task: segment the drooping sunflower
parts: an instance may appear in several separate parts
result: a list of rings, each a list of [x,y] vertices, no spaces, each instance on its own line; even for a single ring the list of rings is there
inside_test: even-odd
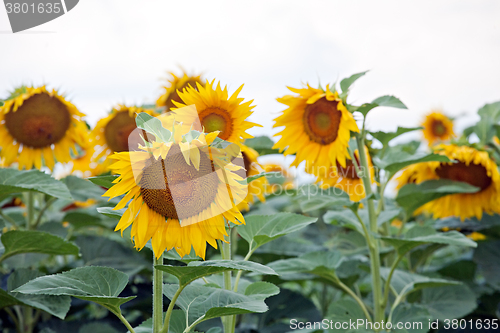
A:
[[[266,188],[266,194],[271,194],[280,193],[281,191],[290,189],[294,188],[294,178],[287,169],[283,166],[279,164],[273,163],[267,163],[263,165],[263,167],[265,172],[275,172],[280,173],[276,176],[266,176],[269,184]]]
[[[424,138],[428,141],[430,147],[437,142],[442,142],[451,139],[454,135],[453,127],[453,123],[447,116],[440,112],[434,111],[426,116],[424,122],[422,123],[423,129]]]
[[[165,107],[165,111],[169,112],[171,108],[175,107],[174,101],[179,103],[182,102],[177,92],[182,90],[190,86],[196,89],[198,84],[203,86],[203,82],[201,78],[201,75],[193,76],[188,75],[184,70],[181,77],[179,77],[175,74],[173,72],[169,72],[170,77],[168,80],[167,86],[162,87],[165,89],[165,93],[159,97],[156,103],[157,107]]]
[[[251,105],[252,101],[244,102],[238,95],[244,86],[242,85],[229,97],[226,85],[223,90],[218,82],[216,87],[214,79],[211,83],[207,79],[205,87],[198,83],[196,87],[188,87],[178,94],[183,103],[174,102],[177,108],[173,108],[171,112],[177,121],[201,126],[201,128],[193,127],[197,130],[203,130],[208,133],[216,131],[220,132],[219,137],[226,141],[239,144],[244,140],[253,137],[245,131],[255,126],[262,126],[245,120],[254,112],[250,111],[255,107]],[[199,122],[194,118],[192,113],[185,117],[181,111],[186,107],[192,105],[196,107],[197,115],[195,112],[194,117],[199,118]]]
[[[117,161],[111,165],[111,169],[121,176],[115,180],[116,184],[103,195],[112,198],[125,194],[114,209],[120,209],[129,204],[115,229],[122,231],[132,225],[131,235],[137,249],[142,249],[150,238],[156,258],[166,250],[175,249],[180,256],[188,255],[193,247],[198,256],[205,258],[206,242],[217,249],[216,240],[222,240],[226,234],[224,218],[236,224],[244,223],[244,219],[236,205],[246,197],[246,186],[238,173],[242,169],[230,162],[234,157],[223,148],[217,146],[217,132],[207,134],[199,133],[193,138],[193,131],[180,137],[180,131],[176,130],[169,141],[161,141],[159,137],[153,142],[139,147],[139,151],[121,152],[113,154],[110,158]]]
[[[345,168],[338,163],[335,168],[331,166],[329,175],[323,176],[319,176],[316,183],[320,183],[320,188],[325,189],[332,187],[338,188],[349,194],[350,199],[357,202],[364,198],[366,195],[362,179],[359,176],[356,170],[354,163],[360,168],[361,168],[359,160],[359,153],[357,149],[355,152],[355,163],[351,159],[347,159]],[[365,153],[368,159],[368,165],[371,183],[375,183],[375,172],[367,147],[365,147]]]
[[[44,165],[53,170],[56,161],[63,163],[69,162],[72,157],[71,152],[76,155],[76,144],[85,150],[87,144],[88,132],[85,122],[81,118],[85,116],[73,104],[68,101],[55,90],[49,92],[45,86],[37,87],[28,87],[24,86],[15,90],[0,108],[0,155],[6,167],[17,161],[19,169],[31,169],[34,165],[38,170]]]
[[[457,163],[428,162],[416,164],[403,172],[402,176],[398,178],[398,188],[409,182],[418,183],[433,179],[446,179],[464,182],[479,188],[479,192],[447,195],[423,205],[416,213],[426,212],[432,214],[434,218],[442,218],[452,216],[456,216],[463,220],[467,218],[474,217],[481,219],[483,213],[500,213],[500,175],[497,164],[491,159],[487,152],[478,150],[469,146],[447,145],[442,144],[435,147],[435,152],[457,161]]]
[[[129,150],[129,144],[133,142],[139,142],[140,138],[136,135],[136,137],[129,137],[134,131],[137,128],[135,120],[137,114],[143,112],[149,114],[153,114],[153,110],[146,110],[140,107],[132,106],[119,105],[112,109],[109,115],[99,120],[90,134],[90,145],[96,151],[92,153],[92,149],[88,150],[84,156],[82,156],[82,160],[89,160],[100,164],[100,171],[105,171],[111,162],[106,158],[114,152],[121,152]]]
[[[262,202],[265,202],[265,190],[267,186],[267,181],[266,177],[261,177],[254,180],[248,184],[248,191],[247,198],[237,206],[240,211],[246,210],[247,212],[250,208],[249,204],[253,204],[256,198]],[[246,173],[246,177],[249,177],[257,175],[263,171],[263,167],[259,164],[257,159],[259,155],[255,150],[245,145],[240,146]]]
[[[274,146],[286,155],[296,155],[291,166],[297,166],[305,160],[309,165],[309,170],[317,176],[327,173],[331,166],[335,166],[337,161],[342,167],[346,167],[346,160],[350,157],[347,150],[351,132],[359,132],[359,129],[352,115],[339,97],[337,92],[332,92],[327,85],[326,90],[312,88],[308,83],[306,88],[298,89],[289,87],[287,88],[298,95],[286,95],[276,100],[288,107],[275,121],[274,127],[284,126],[283,130],[274,136],[282,136]]]

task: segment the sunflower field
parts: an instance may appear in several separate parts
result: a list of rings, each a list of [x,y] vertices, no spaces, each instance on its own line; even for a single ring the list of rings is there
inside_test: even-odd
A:
[[[260,124],[248,121],[256,105],[242,93],[243,85],[232,91],[219,81],[184,73],[172,75],[154,105],[117,105],[91,127],[83,113],[59,91],[42,86],[22,86],[3,93],[0,103],[0,328],[2,333],[119,333],[166,333],[395,332],[400,333],[500,331],[500,118],[500,102],[486,104],[477,111],[478,121],[459,133],[454,127],[454,119],[435,109],[413,128],[399,127],[394,132],[372,131],[364,122],[368,113],[376,113],[379,107],[391,107],[396,112],[410,112],[402,100],[389,94],[364,103],[352,103],[348,95],[365,71],[323,86],[315,82],[288,88],[290,94],[276,98],[282,107],[276,111],[273,134],[254,137],[248,131]]]

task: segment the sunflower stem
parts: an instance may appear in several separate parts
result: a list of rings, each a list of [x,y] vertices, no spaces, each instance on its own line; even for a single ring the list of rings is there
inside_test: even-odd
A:
[[[154,254],[153,276],[153,333],[160,333],[162,329],[163,317],[163,273],[161,270],[155,269],[155,266],[163,264],[163,254],[161,254],[158,259]]]
[[[382,282],[380,272],[380,266],[379,241],[372,235],[366,235],[370,238],[367,239],[369,246],[371,266],[372,283],[374,304],[374,318],[375,322],[381,323],[384,318],[384,313],[382,289]],[[364,121],[363,124],[363,129],[360,135],[356,136],[362,174],[360,175],[363,181],[363,182],[367,199],[367,205],[369,216],[369,223],[371,234],[377,234],[378,230],[377,221],[377,215],[375,209],[374,201],[372,197],[373,192],[372,191],[370,177],[370,169],[369,171],[368,161],[364,147],[364,139],[366,134],[364,128]]]
[[[231,228],[229,228],[227,235],[222,243],[221,250],[221,255],[223,260],[231,260]],[[223,325],[224,329],[224,333],[233,333],[234,331],[233,316],[225,316],[221,318]],[[224,281],[224,289],[231,291],[232,290],[231,279],[231,271],[226,271],[223,273]]]
[[[33,223],[34,217],[34,193],[32,192],[28,192],[27,194],[28,198],[27,203],[27,210],[26,229],[29,230],[30,230]]]

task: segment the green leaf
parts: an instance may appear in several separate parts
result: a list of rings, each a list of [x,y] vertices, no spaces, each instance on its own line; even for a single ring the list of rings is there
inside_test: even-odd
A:
[[[104,194],[104,190],[101,187],[97,186],[88,180],[73,176],[70,175],[61,180],[66,184],[66,185],[70,192],[73,198],[78,201],[85,201],[88,199],[103,199],[101,194]]]
[[[1,239],[3,245],[6,250],[0,259],[2,261],[12,256],[23,253],[39,253],[55,255],[79,255],[79,249],[76,245],[61,238],[48,233],[38,231],[14,230],[6,233],[2,234]]]
[[[488,283],[500,290],[500,240],[492,240],[494,241],[480,242],[477,249],[474,253],[473,260],[479,267],[481,274]]]
[[[153,134],[157,140],[164,142],[169,142],[172,135],[172,133],[168,130],[163,127],[161,121],[157,118],[150,115],[144,112],[140,112],[136,117],[136,122],[137,128],[144,130],[149,133]]]
[[[266,136],[259,136],[254,138],[246,139],[244,143],[244,144],[249,147],[257,151],[259,155],[278,154],[280,150],[276,149],[273,149],[274,143],[270,137]]]
[[[186,328],[186,323],[184,311],[179,309],[177,309],[172,311],[170,319],[169,328],[168,333],[183,333]],[[135,333],[152,333],[152,318],[150,318],[143,322],[138,326],[134,328]],[[162,315],[165,316],[165,313]],[[130,331],[127,332],[130,333]]]
[[[364,236],[364,231],[362,226],[355,214],[350,210],[346,209],[341,211],[328,211],[323,217],[325,223],[332,223],[336,222],[337,224],[350,229],[355,230]],[[368,214],[363,214],[366,215]]]
[[[118,209],[120,210],[115,210],[111,207],[98,207],[97,210],[99,213],[111,218],[118,220],[120,220],[120,219],[126,210],[128,208]]]
[[[430,235],[411,238],[404,239],[400,238],[384,237],[380,237],[384,242],[389,244],[396,248],[398,254],[402,255],[406,253],[416,247],[421,245],[428,244],[439,244],[460,246],[469,247],[477,247],[477,244],[472,240],[468,238],[464,235],[456,231],[448,231],[450,232],[437,233]]]
[[[71,210],[63,216],[63,221],[69,223],[76,229],[96,226],[105,227],[107,226],[103,223],[102,216],[97,213],[96,211],[87,209],[78,209],[74,210]]]
[[[47,312],[61,319],[64,319],[70,307],[70,298],[66,296],[34,295],[25,295],[12,292],[12,290],[29,281],[43,275],[40,271],[25,269],[18,269],[11,274],[7,281],[8,292],[0,289],[0,308],[16,305],[23,305],[33,307]]]
[[[337,332],[348,333],[371,333],[375,331],[371,330],[367,330],[365,327],[366,318],[363,311],[359,305],[354,300],[350,299],[341,299],[331,304],[329,308],[329,312],[326,319],[332,320],[334,324],[337,323],[339,328],[335,330],[335,326],[327,331],[332,332],[339,333]],[[358,319],[364,321],[362,322],[360,321],[358,326]]]
[[[427,162],[440,162],[445,163],[454,162],[447,157],[443,155],[437,154],[422,154],[424,153],[411,154],[404,152],[399,149],[389,149],[382,159],[374,158],[374,163],[379,167],[385,170],[389,173],[389,180],[393,176],[400,170],[410,165],[418,163]]]
[[[396,131],[397,132],[385,132],[381,131],[375,132],[370,132],[370,134],[384,146],[388,146],[389,142],[399,136],[406,133],[413,131],[422,129],[422,127],[404,128],[406,127],[398,127]]]
[[[102,322],[94,322],[92,323],[86,324],[81,327],[78,332],[79,333],[121,333],[121,331],[119,331],[111,326],[110,324]]]
[[[186,285],[197,279],[202,277],[233,270],[244,270],[266,275],[278,275],[271,268],[254,262],[246,261],[220,260],[211,260],[207,261],[198,261],[192,262],[185,266],[156,265],[155,268],[173,275],[177,277],[181,286]]]
[[[425,333],[429,331],[429,321],[432,317],[427,309],[423,306],[415,304],[400,304],[395,310],[393,314],[391,322],[395,327],[390,332],[403,333]],[[397,323],[402,323],[402,328],[398,329],[396,326]]]
[[[3,168],[0,171],[0,193],[3,195],[32,191],[43,193],[60,199],[71,200],[73,199],[68,189],[64,183],[51,177],[50,175],[37,170],[21,171],[13,169]]]
[[[114,175],[103,175],[101,176],[97,176],[88,178],[89,181],[97,185],[108,189],[112,187],[112,186],[116,184],[112,182],[117,179],[120,176]]]
[[[237,230],[240,236],[246,240],[249,243],[250,251],[253,251],[264,244],[285,235],[301,229],[314,222],[318,219],[313,217],[308,217],[301,215],[289,213],[279,213],[271,216],[261,215],[252,215],[245,218],[247,224],[243,225],[237,226]]]
[[[347,92],[351,85],[357,80],[361,77],[365,75],[368,71],[364,71],[366,72],[362,72],[354,74],[348,78],[343,79],[340,83],[340,86],[342,90],[343,93]]]
[[[300,203],[301,210],[304,212],[309,212],[321,209],[328,208],[350,206],[352,205],[348,194],[340,189],[333,187],[325,190],[321,189],[316,185],[307,185],[300,188],[298,192],[299,194],[298,199]]]
[[[434,319],[444,320],[449,319],[460,318],[472,312],[477,307],[476,297],[473,291],[472,291],[465,285],[458,286],[450,286],[423,290],[421,304],[427,308]]]
[[[303,273],[312,274],[326,279],[333,282],[337,279],[335,271],[343,262],[343,257],[340,252],[326,251],[319,251],[305,254],[296,258],[278,260],[269,264],[269,266],[277,272],[282,279],[287,279],[286,275],[292,274],[292,279],[296,273]]]
[[[392,277],[391,281],[391,285],[398,294],[402,294],[406,296],[411,293],[425,288],[434,288],[446,286],[463,285],[459,282],[437,278],[430,278],[426,276],[411,273],[400,270],[395,270]],[[389,268],[382,267],[380,271],[383,279],[386,280],[390,271]]]
[[[465,193],[475,193],[480,189],[464,182],[460,182],[444,179],[439,179],[437,180],[431,180],[423,182],[419,184],[406,184],[400,189],[395,200],[398,204],[400,206],[404,209],[407,216],[411,216],[414,211],[426,203],[450,194]]]
[[[275,285],[269,282],[259,281],[258,281],[248,285],[245,290],[244,293],[246,296],[250,296],[255,299],[259,299],[264,300],[270,296],[271,295],[275,295],[279,293],[279,288]]]
[[[475,126],[473,127],[474,131],[477,135],[482,143],[487,143],[491,141],[496,132],[494,125],[500,121],[500,102],[493,103],[487,104],[478,110],[478,114],[481,118]]]
[[[116,313],[120,313],[120,305],[121,305],[135,298],[135,296],[127,297],[118,297],[128,283],[128,275],[112,268],[104,267],[91,266],[78,268],[58,274],[40,277],[25,284],[13,291],[25,294],[46,295],[62,295],[75,297],[84,300],[92,301],[101,305]]]
[[[282,174],[279,172],[262,172],[260,173],[252,176],[246,177],[243,184],[246,184],[251,182],[259,178],[264,177],[271,177],[273,176],[280,177],[278,176]]]
[[[262,294],[246,295],[223,289],[212,287],[188,285],[184,289],[178,298],[176,303],[187,315],[189,325],[198,320],[202,321],[223,316],[250,313],[262,313],[267,311],[268,307],[262,299]],[[164,284],[163,291],[165,296],[171,299],[176,292],[179,286],[174,284]],[[279,293],[279,288],[275,287],[272,294],[269,294],[268,297]]]
[[[403,109],[407,109],[407,107],[397,98],[393,96],[385,95],[387,96],[382,96],[374,100],[370,103],[366,103],[358,107],[357,111],[361,112],[365,117],[368,113],[368,112],[377,107],[381,106],[398,108]]]

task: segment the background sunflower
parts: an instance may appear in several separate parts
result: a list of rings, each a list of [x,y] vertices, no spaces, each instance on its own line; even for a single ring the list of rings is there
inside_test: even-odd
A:
[[[79,111],[73,104],[68,101],[55,90],[49,92],[45,86],[37,87],[23,87],[15,90],[0,108],[0,156],[3,160],[3,165],[8,166],[17,161],[19,169],[31,169],[34,165],[38,170],[44,165],[52,171],[56,161],[63,163],[69,162],[73,156],[77,154],[76,145],[84,149],[87,147],[87,140],[88,132],[86,124],[82,119],[85,115]]]
[[[265,194],[266,188],[268,184],[266,177],[261,177],[254,180],[248,184],[248,193],[244,201],[243,201],[237,206],[240,211],[246,210],[247,212],[250,208],[250,204],[254,203],[256,197],[260,202],[265,202]],[[257,159],[259,155],[255,150],[243,144],[240,146],[246,172],[245,177],[250,177],[259,174],[263,169],[261,165],[259,164]]]
[[[450,140],[454,135],[453,126],[453,122],[447,116],[440,112],[436,111],[426,115],[424,122],[422,123],[423,129],[424,138],[428,141],[430,147],[437,142]]]
[[[295,158],[291,166],[298,166],[302,161],[307,161],[309,171],[317,176],[324,175],[338,162],[342,167],[346,167],[346,161],[349,157],[347,149],[351,131],[360,132],[352,115],[345,107],[337,92],[332,92],[327,85],[326,90],[312,88],[308,83],[306,88],[298,89],[289,87],[288,89],[297,94],[296,96],[287,95],[277,99],[280,103],[285,104],[288,108],[284,110],[282,115],[276,118],[274,127],[284,126],[283,130],[274,136],[282,136],[274,146],[286,155],[291,155],[295,154]]]
[[[168,72],[171,78],[167,79],[168,83],[167,86],[164,86],[165,92],[157,99],[156,104],[159,107],[164,107],[167,112],[173,107],[175,107],[174,102],[182,102],[178,94],[178,92],[190,86],[196,89],[198,83],[203,86],[203,81],[201,75],[193,76],[188,75],[184,70],[181,77],[179,77],[172,72]]]

